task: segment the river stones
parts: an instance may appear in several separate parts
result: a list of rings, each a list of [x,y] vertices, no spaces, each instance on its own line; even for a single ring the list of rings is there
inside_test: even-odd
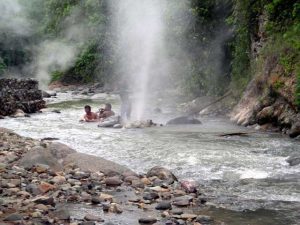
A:
[[[105,184],[108,186],[118,186],[122,184],[124,182],[117,176],[113,177],[109,177],[105,179]]]
[[[19,221],[23,220],[23,216],[19,214],[15,213],[14,213],[12,214],[11,214],[4,218],[3,221],[13,222],[15,221]]]
[[[177,179],[173,173],[169,170],[163,167],[157,166],[152,168],[147,172],[147,177],[155,177],[155,176],[162,180],[170,182],[170,184],[177,180]]]
[[[141,224],[153,224],[157,222],[157,219],[152,217],[143,217],[145,218],[141,218],[137,221]]]
[[[167,210],[172,208],[171,203],[170,201],[161,201],[163,202],[159,202],[155,208],[155,209],[160,210]]]
[[[103,222],[105,221],[101,218],[101,217],[93,215],[94,214],[87,214],[84,216],[84,220],[88,221]]]

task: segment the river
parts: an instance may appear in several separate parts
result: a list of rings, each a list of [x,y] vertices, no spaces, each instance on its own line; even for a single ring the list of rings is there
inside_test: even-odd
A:
[[[273,220],[278,224],[298,224],[299,220],[300,200],[300,166],[290,167],[285,160],[292,153],[300,150],[299,140],[293,140],[279,134],[262,132],[248,128],[237,126],[223,118],[202,118],[202,125],[171,126],[155,127],[143,129],[125,129],[97,128],[96,123],[78,123],[79,118],[83,115],[83,106],[88,103],[95,109],[105,102],[109,101],[113,103],[114,111],[119,112],[119,102],[116,96],[103,94],[99,94],[92,97],[76,96],[69,93],[59,93],[57,98],[50,101],[48,110],[42,113],[33,114],[30,118],[10,118],[0,121],[0,127],[5,127],[13,130],[22,135],[34,138],[40,138],[51,137],[69,145],[78,151],[102,157],[125,165],[137,172],[144,172],[153,166],[159,165],[169,168],[181,179],[193,179],[199,181],[204,196],[210,199],[211,203],[229,209],[241,212],[250,210],[261,214],[261,210],[271,210],[268,218],[270,223],[248,223],[252,224],[271,224]],[[163,123],[174,116],[168,109],[167,112],[159,114],[152,113],[148,115],[154,122]],[[242,136],[220,137],[219,135],[228,132],[248,132],[249,136]],[[62,113],[52,113],[52,109],[58,109]],[[284,221],[274,219],[279,216]]]

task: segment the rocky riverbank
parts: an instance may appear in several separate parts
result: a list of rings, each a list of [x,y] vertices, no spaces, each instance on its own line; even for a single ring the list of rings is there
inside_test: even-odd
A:
[[[195,225],[204,224],[223,224],[208,216],[195,213],[195,209],[205,206],[206,200],[201,197],[196,182],[177,181],[176,177],[168,170],[160,167],[154,167],[146,174],[137,174],[125,167],[101,158],[79,153],[65,145],[60,143],[30,139],[22,137],[9,130],[0,128],[0,169],[1,173],[0,190],[0,218],[1,224],[108,224],[121,224],[112,222],[111,218],[118,217],[125,221],[130,218],[132,222],[123,224],[191,224]],[[93,209],[92,213],[87,213],[80,216],[71,211],[74,204],[81,209],[88,207]]]

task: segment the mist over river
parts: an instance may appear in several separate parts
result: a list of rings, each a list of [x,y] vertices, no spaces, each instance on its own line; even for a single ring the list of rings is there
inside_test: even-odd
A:
[[[68,93],[58,93],[58,98],[52,99],[47,110],[42,113],[32,114],[30,118],[8,118],[0,121],[0,126],[11,129],[21,135],[39,139],[48,137],[57,138],[62,142],[72,147],[78,151],[102,157],[127,166],[136,172],[145,172],[150,168],[157,165],[169,168],[181,179],[190,179],[197,180],[201,185],[204,196],[211,198],[213,202],[226,208],[237,210],[255,210],[259,209],[288,210],[287,218],[291,217],[294,225],[298,219],[297,212],[300,208],[300,184],[299,180],[300,166],[291,167],[285,160],[292,153],[300,150],[299,140],[293,140],[279,134],[259,132],[249,128],[240,127],[233,124],[226,119],[220,118],[200,118],[203,124],[199,125],[181,125],[157,127],[142,129],[126,129],[98,128],[96,123],[82,123],[78,122],[83,113],[83,105],[90,104],[95,111],[105,102],[110,101],[113,105],[113,110],[119,113],[119,99],[113,95],[99,94],[93,98],[74,95]],[[162,108],[162,114],[149,113],[148,117],[159,123],[164,123],[175,116],[167,109]],[[249,132],[248,136],[219,137],[219,134],[229,132]],[[54,109],[59,109],[61,113],[50,112]],[[235,203],[231,203],[233,198]]]

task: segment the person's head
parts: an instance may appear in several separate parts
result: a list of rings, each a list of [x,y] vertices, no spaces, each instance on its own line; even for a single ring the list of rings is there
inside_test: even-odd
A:
[[[106,103],[105,106],[105,111],[111,111],[112,107],[113,106],[109,103]]]
[[[86,113],[90,113],[91,111],[91,106],[87,105],[84,107]]]

